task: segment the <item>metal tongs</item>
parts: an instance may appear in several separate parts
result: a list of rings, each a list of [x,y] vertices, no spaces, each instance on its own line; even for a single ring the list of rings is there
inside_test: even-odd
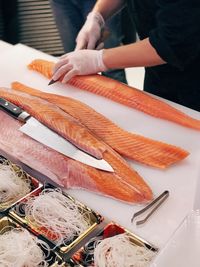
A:
[[[169,195],[169,191],[167,190],[165,191],[159,196],[151,202],[151,203],[141,210],[135,213],[132,218],[131,221],[133,224],[133,221],[135,218],[148,210],[153,207],[153,209],[149,212],[145,218],[136,222],[136,225],[140,225],[146,222],[149,218],[158,208],[168,197]]]

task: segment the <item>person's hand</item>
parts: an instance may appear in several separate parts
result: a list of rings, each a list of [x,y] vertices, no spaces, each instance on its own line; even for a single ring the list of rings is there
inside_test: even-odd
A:
[[[99,12],[90,12],[87,17],[86,21],[79,33],[76,39],[76,46],[75,50],[84,49],[98,49],[103,47],[103,44],[100,42],[102,30],[104,28],[105,22],[103,18]]]
[[[52,79],[55,81],[59,80],[63,83],[64,83],[68,82],[71,78],[77,75],[82,75],[95,74],[99,72],[106,71],[107,69],[108,68],[104,65],[103,58],[103,50],[78,50],[73,52],[65,54],[61,58],[55,66],[53,70],[53,74]]]

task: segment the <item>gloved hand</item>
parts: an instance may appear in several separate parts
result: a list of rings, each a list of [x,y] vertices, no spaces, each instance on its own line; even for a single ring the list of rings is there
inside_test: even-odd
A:
[[[62,81],[60,82],[64,83],[68,82],[71,78],[77,75],[82,75],[95,74],[99,72],[106,71],[107,69],[108,68],[104,65],[103,58],[103,50],[78,50],[73,52],[63,55],[54,68],[53,73],[52,79],[55,81],[60,79],[61,77]]]
[[[102,43],[100,43],[101,35],[103,27],[104,29],[105,22],[102,16],[99,12],[95,12],[93,11],[88,14],[86,21],[79,33],[76,39],[76,43],[77,43],[75,50],[84,49],[97,49],[101,47],[102,49]]]

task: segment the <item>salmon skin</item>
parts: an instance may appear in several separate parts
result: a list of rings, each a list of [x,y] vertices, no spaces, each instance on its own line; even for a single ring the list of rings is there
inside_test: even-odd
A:
[[[136,134],[130,133],[126,131],[119,127],[111,121],[87,105],[79,101],[72,98],[43,92],[39,90],[32,88],[18,82],[12,82],[12,88],[46,100],[56,105],[60,108],[67,113],[72,116],[89,129],[93,133],[114,149],[116,151],[123,156],[147,165],[159,168],[165,168],[185,158],[189,153],[182,149],[172,145],[166,144],[162,142],[152,140]]]
[[[110,173],[96,169],[62,155],[57,152],[46,147],[22,134],[17,131],[19,127],[19,122],[14,122],[10,119],[11,124],[15,126],[15,130],[13,129],[8,130],[9,126],[7,122],[8,118],[4,112],[1,121],[0,143],[3,150],[13,152],[14,156],[24,160],[27,156],[28,158],[30,166],[43,173],[47,174],[50,179],[58,181],[67,188],[83,188],[108,196],[128,202],[135,203],[142,203],[151,200],[153,196],[152,191],[140,175],[130,167],[124,159],[107,145],[102,142],[104,148],[103,157],[112,167],[114,169],[114,173]],[[3,88],[0,88],[0,97],[1,97],[24,109],[42,122],[41,117],[49,117],[50,102],[47,106],[45,101],[36,97],[30,96],[27,94],[16,91]],[[54,113],[50,113],[50,119],[54,121],[51,122],[57,126],[54,129],[61,127],[55,122],[59,121],[59,116]],[[41,170],[37,167],[36,163],[33,167],[32,159],[34,163],[35,158],[31,159],[32,157],[36,157],[36,161],[41,161]],[[38,109],[34,109],[36,104],[43,112],[37,117]],[[31,141],[31,146],[29,146],[30,139]],[[6,121],[4,118],[5,115]]]
[[[155,98],[144,92],[117,81],[101,75],[89,75],[85,76],[77,76],[72,78],[68,83],[69,84],[84,90],[103,96],[121,104],[139,110],[152,116],[174,122],[183,126],[191,128],[196,130],[200,130],[200,120],[193,118],[173,107],[166,103],[161,100]],[[29,64],[28,67],[30,70],[34,70],[39,72],[49,79],[53,78],[52,77],[52,70],[55,64],[55,63],[48,61],[40,59],[36,59]]]

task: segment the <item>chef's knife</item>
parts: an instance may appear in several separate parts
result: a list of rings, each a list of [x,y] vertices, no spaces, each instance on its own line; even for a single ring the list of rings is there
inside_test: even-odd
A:
[[[106,171],[113,172],[113,168],[103,159],[97,159],[81,150],[59,135],[41,123],[25,111],[19,107],[0,97],[0,109],[4,110],[10,115],[15,118],[25,123],[19,130],[36,140],[45,145],[73,159],[93,167],[99,169]]]

